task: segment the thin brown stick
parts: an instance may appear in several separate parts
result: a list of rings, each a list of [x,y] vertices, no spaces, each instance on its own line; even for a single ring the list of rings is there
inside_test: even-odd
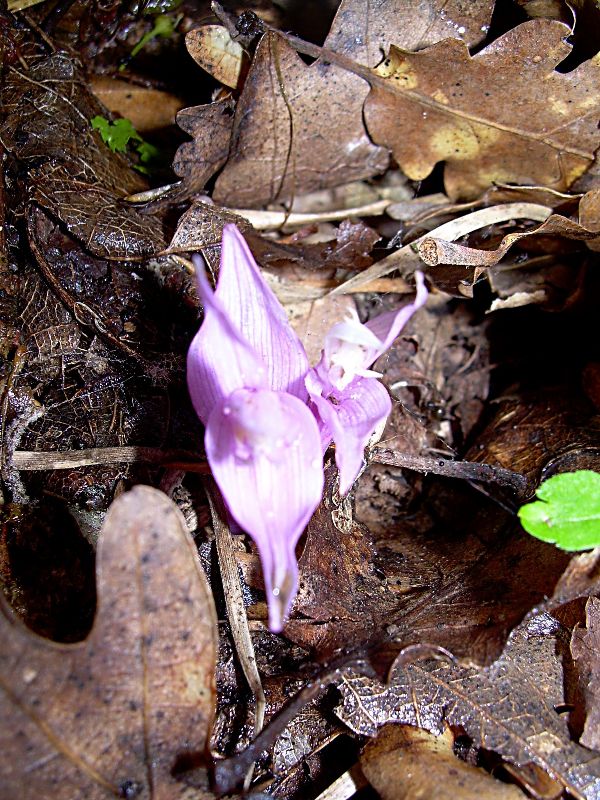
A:
[[[492,483],[502,488],[508,489],[520,497],[526,497],[530,495],[532,490],[527,478],[523,475],[504,468],[488,464],[465,461],[455,461],[448,459],[423,456],[416,456],[380,448],[375,448],[371,451],[370,460],[379,463],[406,469],[483,483]]]
[[[256,662],[254,647],[249,628],[238,570],[238,564],[232,542],[232,535],[225,519],[223,504],[213,480],[207,479],[205,484],[211,513],[227,613],[236,650],[245,677],[255,699],[254,737],[258,736],[263,727],[266,705],[266,700]],[[253,764],[248,769],[244,784],[245,790],[249,788],[253,772]]]
[[[200,459],[194,454],[185,451],[136,446],[124,446],[120,447],[95,448],[61,452],[53,451],[16,451],[12,454],[11,465],[18,471],[29,471],[58,470],[118,463],[140,463],[153,464],[208,474],[210,469],[205,461]]]

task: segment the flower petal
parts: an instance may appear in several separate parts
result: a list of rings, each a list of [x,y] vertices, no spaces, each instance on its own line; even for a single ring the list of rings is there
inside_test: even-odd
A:
[[[415,275],[417,290],[414,302],[403,306],[400,310],[385,313],[378,316],[366,323],[366,327],[382,342],[371,363],[388,350],[412,315],[425,304],[428,296],[428,291],[425,285],[423,273],[416,271]]]
[[[205,439],[206,452],[215,479],[234,519],[253,539],[258,548],[263,570],[269,611],[269,627],[275,632],[281,631],[297,590],[297,566],[294,547],[321,499],[323,487],[322,451],[317,423],[305,403],[293,396],[282,392],[242,390],[214,409],[208,421]]]
[[[208,283],[201,258],[194,257],[199,294],[204,308],[204,319],[200,329],[192,341],[187,356],[187,380],[190,394],[195,410],[205,425],[214,406],[221,404],[234,390],[242,388],[257,388],[267,386],[267,372],[266,365],[238,331]]]
[[[343,391],[331,396],[334,402],[314,391],[316,384],[307,383],[312,390],[310,396],[321,418],[323,427],[331,431],[336,448],[335,455],[340,477],[340,495],[344,495],[349,491],[357,477],[363,464],[365,447],[378,425],[387,419],[392,407],[390,396],[384,385],[374,378],[362,378],[358,377]]]
[[[233,325],[267,365],[269,387],[277,391],[285,391],[306,400],[304,379],[309,367],[305,350],[289,322],[286,312],[264,280],[245,240],[234,224],[228,224],[223,228],[220,268],[216,294]]]

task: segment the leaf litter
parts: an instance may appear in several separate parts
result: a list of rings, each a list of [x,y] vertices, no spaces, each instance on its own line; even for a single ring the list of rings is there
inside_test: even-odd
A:
[[[327,2],[299,18],[290,3],[230,7],[188,2],[93,4],[38,4],[2,17],[0,292],[2,491],[0,582],[6,597],[0,616],[1,783],[6,797],[209,797],[246,788],[291,800],[334,790],[344,799],[369,782],[381,797],[414,797],[452,787],[453,795],[598,798],[597,552],[570,555],[525,534],[516,513],[552,475],[579,470],[600,471],[597,310],[599,209],[597,12],[589,0],[575,4],[576,20],[562,3]],[[425,272],[431,297],[376,366],[394,401],[387,427],[366,452],[365,468],[350,496],[341,497],[333,457],[327,455],[325,494],[298,546],[299,592],[282,635],[270,633],[259,556],[249,537],[215,525],[229,543],[227,560],[211,526],[202,431],[185,390],[184,356],[200,322],[191,255],[200,252],[216,278],[223,227],[233,221],[239,228],[306,345],[312,366],[318,361],[321,337],[351,308],[364,322],[410,301],[416,268]],[[96,117],[110,129],[136,130],[174,166],[142,176],[136,147],[114,153],[93,128]],[[92,562],[96,546],[97,610]]]

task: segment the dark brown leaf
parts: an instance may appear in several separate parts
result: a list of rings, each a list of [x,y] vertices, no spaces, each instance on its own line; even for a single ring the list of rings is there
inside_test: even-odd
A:
[[[225,98],[207,105],[185,108],[177,114],[177,124],[187,133],[193,137],[193,141],[184,143],[178,148],[173,163],[173,170],[183,181],[182,191],[193,194],[202,190],[209,178],[225,164],[229,153],[230,141],[233,124],[234,104],[231,98]]]
[[[600,600],[594,597],[590,597],[586,607],[586,630],[576,628],[573,633],[571,644],[571,652],[576,661],[584,689],[585,702],[587,714],[583,733],[580,739],[582,745],[595,750],[600,750],[600,665],[599,661],[600,645],[600,634],[599,630],[600,614]]]
[[[403,665],[399,662],[393,667],[387,687],[367,678],[348,678],[340,684],[343,702],[337,713],[356,733],[374,735],[379,725],[391,722],[416,725],[439,735],[443,732],[445,723],[463,730],[482,747],[496,752],[517,765],[534,762],[560,782],[577,800],[595,800],[600,794],[600,760],[597,755],[572,742],[564,716],[560,716],[555,709],[563,703],[563,675],[560,661],[556,654],[557,644],[564,642],[565,632],[555,619],[545,613],[531,618],[513,632],[501,657],[490,667],[481,669],[441,660],[432,660]]]
[[[147,186],[123,156],[111,152],[91,126],[91,119],[107,112],[87,87],[81,69],[64,53],[57,54],[30,62],[28,72],[22,67],[12,68],[2,94],[3,107],[7,117],[0,130],[0,140],[5,148],[24,164],[32,182],[30,196],[60,222],[94,255],[115,259],[137,259],[157,253],[164,245],[161,221],[120,202],[125,196],[142,190]]]
[[[108,515],[98,547],[98,611],[93,630],[84,642],[61,646],[34,636],[3,606],[0,621],[0,702],[1,706],[0,754],[3,794],[6,800],[34,798],[104,798],[120,796],[169,799],[183,796],[185,789],[172,775],[178,758],[204,756],[214,715],[217,630],[212,597],[184,521],[172,503],[157,490],[139,486],[115,502]]]

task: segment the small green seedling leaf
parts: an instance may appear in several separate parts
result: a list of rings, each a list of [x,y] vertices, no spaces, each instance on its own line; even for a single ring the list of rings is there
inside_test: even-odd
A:
[[[147,175],[150,171],[147,165],[154,166],[160,161],[161,153],[158,148],[144,140],[134,127],[130,120],[125,118],[119,119],[112,122],[102,116],[95,116],[91,121],[92,128],[100,133],[102,140],[114,152],[126,153],[129,147],[137,153],[141,163],[133,167],[138,171]]]
[[[569,551],[577,551],[592,548],[600,545],[600,473],[589,470],[582,470],[574,472],[558,474],[543,482],[536,492],[538,500],[523,506],[518,512],[521,523],[527,532],[539,539],[553,543],[560,548]]]
[[[131,51],[131,58],[135,57],[148,43],[158,36],[165,37],[170,37],[174,32],[182,17],[180,16],[175,19],[165,14],[160,14],[155,19],[154,25],[152,29],[144,35]]]
[[[91,121],[92,128],[99,132],[104,143],[114,152],[125,153],[131,140],[142,142],[142,138],[128,119],[118,119],[112,122],[102,116],[95,116]]]

